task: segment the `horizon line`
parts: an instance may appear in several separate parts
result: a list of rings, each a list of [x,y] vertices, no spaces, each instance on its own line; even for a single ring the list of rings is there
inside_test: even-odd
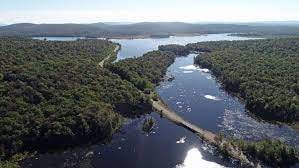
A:
[[[299,20],[268,20],[260,21],[256,20],[258,21],[192,21],[194,22],[186,21],[136,21],[108,21],[90,22],[86,23],[72,22],[63,22],[65,23],[59,22],[21,22],[7,23],[1,22],[0,24],[8,25],[21,24],[38,24],[36,25],[43,24],[90,24],[101,23],[106,24],[110,23],[119,24],[127,24],[146,23],[179,23],[198,24],[202,24],[200,23],[209,24],[217,23],[224,24],[234,24],[239,23],[243,24],[248,23],[256,23],[279,22],[298,22],[299,25]]]

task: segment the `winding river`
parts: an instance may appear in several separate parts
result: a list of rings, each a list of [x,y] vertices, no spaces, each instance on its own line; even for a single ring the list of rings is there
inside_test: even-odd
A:
[[[156,167],[167,168],[181,168],[237,167],[232,160],[224,161],[215,151],[212,147],[202,141],[195,135],[187,130],[176,125],[154,113],[150,115],[156,119],[156,126],[153,132],[149,135],[144,134],[141,130],[141,126],[145,117],[133,120],[129,119],[126,121],[120,133],[115,135],[111,143],[107,145],[98,144],[93,146],[82,147],[60,152],[45,154],[26,160],[22,163],[22,167],[71,167],[75,166],[80,167],[128,167],[133,168],[137,167],[148,168]],[[220,85],[207,69],[202,69],[193,65],[193,58],[198,55],[191,54],[186,57],[178,57],[175,61],[168,69],[167,75],[171,75],[176,78],[172,81],[164,81],[156,89],[159,94],[166,103],[181,116],[204,129],[217,133],[222,132],[227,135],[248,140],[258,140],[262,138],[279,139],[291,145],[299,146],[299,133],[293,129],[285,125],[280,126],[256,120],[246,113],[244,104],[237,99],[221,89]],[[184,44],[207,41],[236,40],[250,40],[249,38],[228,36],[230,34],[212,34],[192,37],[174,37],[159,39],[115,39],[111,41],[121,44],[122,47],[118,54],[118,60],[132,57],[139,56],[149,51],[156,50],[159,45],[172,44]],[[53,40],[67,40],[62,37]]]

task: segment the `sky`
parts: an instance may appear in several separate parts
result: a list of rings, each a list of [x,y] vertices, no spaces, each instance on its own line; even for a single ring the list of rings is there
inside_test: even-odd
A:
[[[245,22],[268,21],[290,21],[299,20],[299,0],[1,0],[0,11],[0,23],[8,24],[17,23],[83,23],[106,22],[145,22],[170,21],[191,22]]]

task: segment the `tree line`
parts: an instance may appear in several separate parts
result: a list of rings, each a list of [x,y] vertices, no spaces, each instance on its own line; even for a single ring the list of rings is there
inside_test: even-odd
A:
[[[176,57],[174,53],[170,52],[158,51],[155,51],[144,54],[142,57],[135,58],[131,58],[120,61],[116,63],[108,65],[108,70],[109,68],[111,72],[118,74],[121,78],[126,80],[132,83],[139,89],[143,91],[147,90],[148,89],[153,90],[155,85],[159,83],[165,74],[167,70],[168,67],[174,62],[175,58]]]

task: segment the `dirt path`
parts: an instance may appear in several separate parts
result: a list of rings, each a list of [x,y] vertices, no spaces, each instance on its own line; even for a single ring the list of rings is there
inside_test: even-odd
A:
[[[99,66],[103,68],[105,61],[109,60],[111,56],[111,54],[109,54],[109,55],[100,62],[99,61]],[[117,45],[114,50],[114,51],[112,52],[117,53],[120,48],[120,47],[121,46]]]
[[[209,131],[202,129],[197,126],[190,123],[177,114],[172,110],[162,101],[161,100],[155,101],[152,100],[152,103],[153,107],[159,114],[168,119],[176,124],[181,126],[195,133],[204,140],[211,144],[216,146],[217,147],[225,150],[229,156],[235,159],[239,160],[242,166],[259,168],[260,166],[259,164],[255,164],[248,160],[246,156],[244,155],[242,151],[230,144],[230,142],[225,139],[221,138],[221,141],[219,135],[217,135]]]
[[[153,101],[153,107],[161,114],[165,117],[179,125],[182,126],[191,131],[198,134],[205,140],[211,143],[215,143],[215,139],[216,135],[213,133],[202,129],[188,122],[178,115],[168,107],[163,102],[159,100],[160,101]]]

